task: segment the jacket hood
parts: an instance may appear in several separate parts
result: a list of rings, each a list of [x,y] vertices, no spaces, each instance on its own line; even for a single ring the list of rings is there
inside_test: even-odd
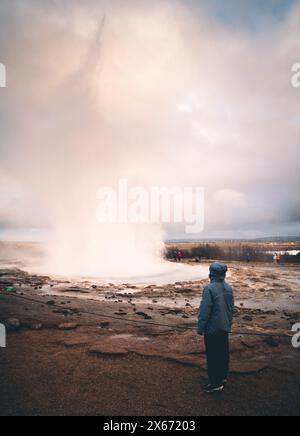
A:
[[[219,263],[216,262],[210,266],[210,274],[209,276],[212,281],[220,281],[220,282],[225,280],[226,274],[228,270],[228,268],[226,265]]]

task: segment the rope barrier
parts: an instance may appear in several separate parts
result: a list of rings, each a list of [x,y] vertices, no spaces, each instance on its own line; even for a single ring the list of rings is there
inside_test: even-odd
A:
[[[169,328],[173,330],[184,330],[182,331],[195,330],[195,326],[176,326],[168,324],[163,323],[159,323],[151,321],[147,321],[135,320],[124,317],[120,318],[120,316],[115,315],[110,315],[98,312],[96,313],[94,312],[81,310],[80,313],[101,318],[118,320],[119,321],[123,321],[127,323],[130,323],[142,325],[148,325],[160,327]],[[247,336],[268,337],[272,337],[291,338],[291,335],[285,335],[281,333],[276,333],[248,332],[241,332],[235,331],[230,334],[236,336]],[[1,295],[10,296],[23,300],[28,302],[40,304],[45,304],[44,302],[33,298],[29,298],[18,294],[9,293],[11,294],[3,294]],[[61,309],[61,306],[54,304],[50,307]]]

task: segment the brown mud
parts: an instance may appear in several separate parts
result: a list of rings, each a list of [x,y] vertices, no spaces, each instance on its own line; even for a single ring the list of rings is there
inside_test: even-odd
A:
[[[299,297],[300,267],[231,263],[229,281],[234,285],[237,305],[233,333],[256,333],[257,336],[233,334],[231,338],[231,372],[229,385],[221,397],[207,397],[200,388],[207,378],[203,340],[196,333],[195,325],[200,296],[205,280],[164,285],[100,284],[85,280],[58,280],[50,277],[31,275],[17,268],[0,270],[0,322],[5,324],[8,331],[7,348],[0,349],[0,415],[246,415],[300,415],[300,384],[299,350],[291,346],[291,326],[300,321],[300,301]]]

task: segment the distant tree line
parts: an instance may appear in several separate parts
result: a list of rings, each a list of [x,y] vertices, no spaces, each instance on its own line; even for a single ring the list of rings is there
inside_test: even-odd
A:
[[[177,258],[178,250],[182,251],[182,258],[188,260],[202,261],[205,260],[215,260],[234,261],[273,262],[273,254],[270,253],[252,245],[242,244],[215,244],[204,243],[197,246],[193,246],[189,249],[185,248],[184,249],[172,247],[167,247],[166,250],[165,255],[168,260],[172,260]],[[281,256],[281,263],[296,263],[300,262],[300,253],[296,256],[286,254]]]
[[[288,254],[282,256],[281,259],[282,263],[300,263],[300,253],[297,254],[299,255],[293,255],[295,256],[290,255],[286,255]]]

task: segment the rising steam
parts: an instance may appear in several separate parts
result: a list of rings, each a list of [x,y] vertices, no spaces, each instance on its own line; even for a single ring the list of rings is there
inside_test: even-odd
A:
[[[166,27],[165,22],[169,20],[173,8],[157,7],[149,15],[143,10],[129,10],[123,15],[113,13],[104,15],[100,20],[79,21],[81,36],[76,38],[83,46],[79,50],[73,38],[69,40],[70,50],[62,64],[55,65],[58,71],[78,63],[78,68],[72,73],[66,72],[65,77],[57,83],[49,77],[48,92],[43,91],[42,103],[38,99],[38,111],[43,110],[31,119],[27,138],[30,138],[31,162],[37,170],[40,178],[36,189],[48,212],[51,235],[48,245],[48,254],[44,270],[51,273],[97,276],[114,278],[143,276],[162,274],[173,268],[162,260],[164,233],[160,225],[99,224],[96,219],[96,193],[99,186],[116,186],[120,177],[126,178],[131,184],[141,186],[154,186],[167,180],[165,167],[164,154],[167,148],[166,136],[177,113],[176,101],[184,91],[185,81],[189,74],[182,52],[182,23],[171,20]],[[55,50],[61,50],[59,43]],[[85,40],[86,48],[81,40]]]
[[[46,272],[113,277],[162,274],[167,266],[160,259],[165,230],[160,226],[100,225],[96,219],[97,200],[96,193],[100,186],[116,186],[121,177],[134,186],[202,186],[207,189],[206,218],[208,230],[217,236],[220,229],[234,231],[236,238],[265,228],[269,234],[280,225],[296,231],[299,221],[297,209],[299,176],[298,168],[299,96],[290,85],[290,68],[299,52],[299,7],[282,23],[270,23],[257,33],[241,30],[233,32],[208,16],[196,2],[157,0],[152,2],[131,0],[72,2],[72,8],[65,2],[37,2],[29,0],[3,3],[0,16],[1,48],[7,64],[8,87],[2,101],[5,115],[1,124],[1,205],[9,193],[14,192],[15,203],[2,207],[1,221],[15,226],[44,226],[49,228],[48,254],[44,267]]]

